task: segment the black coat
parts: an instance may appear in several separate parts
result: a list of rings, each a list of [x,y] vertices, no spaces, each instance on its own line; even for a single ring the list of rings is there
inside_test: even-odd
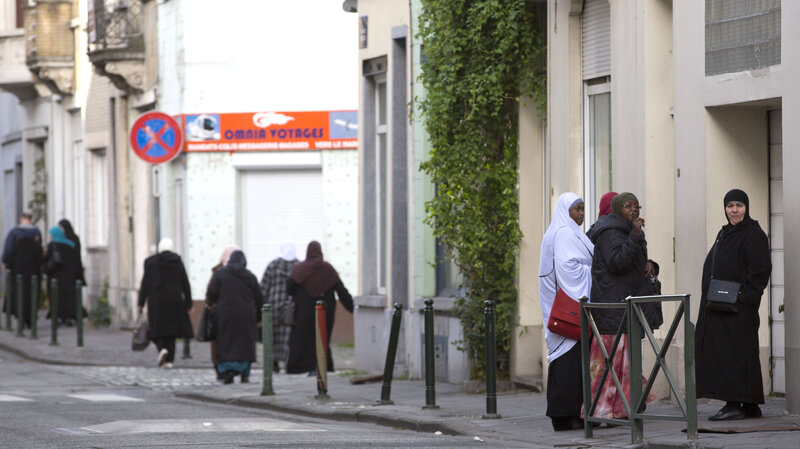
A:
[[[248,361],[252,362],[256,360],[256,343],[258,335],[258,324],[261,320],[261,309],[263,301],[259,284],[255,276],[245,268],[235,268],[227,266],[216,271],[208,285],[206,300],[209,305],[214,307],[214,316],[216,327],[216,356],[218,362],[237,361]]]
[[[17,292],[17,282],[16,275],[21,275],[22,288],[23,294],[23,309],[24,323],[30,327],[31,305],[35,303],[38,311],[38,298],[32,298],[31,283],[31,277],[35,275],[41,283],[42,256],[43,251],[41,241],[33,238],[24,237],[16,240],[10,249],[8,256],[8,267],[11,271],[12,277],[12,283],[9,287],[11,300],[10,305],[12,314],[16,314]]]
[[[653,283],[648,281],[645,275],[645,267],[648,260],[646,239],[643,232],[640,236],[633,229],[632,223],[613,213],[602,217],[593,225],[590,238],[595,245],[592,266],[592,285],[590,302],[595,303],[622,303],[627,296],[650,295],[660,293],[656,291]],[[592,309],[592,313],[600,332],[606,334],[616,333],[620,327],[625,309]],[[656,320],[652,318],[655,313],[660,316],[660,306],[645,307],[645,313],[652,327],[656,327]]]
[[[708,253],[703,268],[702,293],[695,337],[697,397],[702,397],[730,401],[752,403],[764,403],[758,336],[759,320],[758,312],[763,292],[767,284],[772,269],[768,238],[756,221],[747,217],[735,226],[725,225],[717,236],[717,251],[713,274],[711,269],[714,246]],[[742,283],[738,301],[738,313],[728,313],[706,309],[706,296],[712,275],[716,279]]]
[[[52,241],[48,244],[42,263],[43,271],[47,274],[49,279],[56,279],[58,288],[57,296],[58,302],[58,318],[67,319],[76,319],[76,298],[75,294],[76,280],[80,280],[83,277],[79,266],[75,264],[75,249],[67,244],[59,243]],[[51,283],[48,279],[48,290],[52,298],[53,293],[51,287]]]
[[[296,306],[295,323],[292,327],[289,345],[289,358],[287,364],[287,373],[302,373],[316,370],[316,337],[315,328],[316,300],[309,295],[302,286],[298,284],[290,277],[287,283],[287,292],[292,296]],[[353,303],[351,295],[340,280],[336,285],[324,293],[322,299],[325,303],[327,340],[330,345],[330,338],[335,320],[336,300],[334,296],[334,292],[348,312],[353,312]],[[334,367],[330,349],[327,353],[327,371],[334,371]]]
[[[138,304],[140,308],[148,303],[148,315],[150,338],[154,339],[162,337],[183,338],[193,338],[194,334],[188,312],[192,306],[192,299],[190,286],[186,272],[180,256],[174,253],[167,251],[148,257],[144,262],[144,272],[139,293]]]

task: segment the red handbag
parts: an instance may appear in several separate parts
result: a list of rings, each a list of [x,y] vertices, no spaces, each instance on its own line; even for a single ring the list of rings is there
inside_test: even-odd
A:
[[[576,340],[581,340],[580,313],[580,304],[568,296],[563,290],[559,288],[553,303],[547,326],[548,330],[559,335]]]

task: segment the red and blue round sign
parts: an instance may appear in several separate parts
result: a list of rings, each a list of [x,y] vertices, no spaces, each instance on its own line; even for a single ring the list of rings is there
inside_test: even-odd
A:
[[[135,153],[146,162],[157,164],[169,161],[181,151],[182,145],[182,131],[177,121],[170,116],[162,112],[152,111],[141,115],[134,123],[130,131],[130,143]]]

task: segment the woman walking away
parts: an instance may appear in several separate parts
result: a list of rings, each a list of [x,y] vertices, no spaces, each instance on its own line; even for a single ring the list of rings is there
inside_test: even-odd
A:
[[[241,249],[236,245],[227,245],[224,249],[217,264],[211,268],[212,276],[209,280],[209,284],[215,273],[227,264],[233,251]],[[210,359],[212,366],[212,368],[216,374],[218,380],[224,380],[222,374],[217,371],[217,359],[216,340],[209,341]],[[206,296],[206,307],[211,308],[208,304],[208,299]],[[213,319],[213,313],[210,318]],[[208,292],[208,284],[206,290]],[[211,325],[216,328],[214,324]]]
[[[273,347],[274,363],[273,370],[278,373],[281,366],[286,364],[289,354],[289,341],[291,330],[291,323],[281,319],[285,316],[284,311],[291,306],[291,300],[286,289],[288,280],[292,270],[297,261],[295,253],[295,246],[291,243],[285,243],[280,246],[280,256],[269,263],[263,275],[260,286],[264,300],[272,306],[273,314]]]
[[[49,229],[51,239],[46,248],[42,263],[43,270],[49,278],[57,280],[58,296],[58,305],[57,316],[50,319],[57,319],[61,323],[68,326],[72,326],[76,317],[75,292],[75,281],[82,278],[76,263],[75,248],[75,243],[65,237],[64,232],[58,225]],[[52,287],[48,281],[48,288]]]
[[[645,220],[639,216],[640,206],[635,194],[624,192],[612,198],[611,206],[612,213],[599,218],[590,237],[595,246],[592,267],[591,303],[622,303],[627,296],[648,295],[653,294],[653,284],[648,280],[656,274],[656,268],[647,256],[647,246],[643,229]],[[630,401],[629,356],[629,338],[626,332],[619,342],[613,360],[613,369],[617,374],[624,391],[619,393],[609,374],[601,388],[600,381],[606,364],[598,342],[595,338],[591,344],[591,359],[590,370],[593,400],[598,388],[602,389],[593,417],[605,418],[628,418],[619,394],[623,393]],[[624,311],[620,309],[593,309],[592,314],[601,335],[601,341],[609,355],[612,351],[615,335],[621,326],[627,326],[622,321]],[[651,394],[646,402],[655,401],[655,395]],[[647,383],[643,377],[643,386]],[[647,308],[644,315],[649,315]]]
[[[249,382],[251,365],[256,359],[256,347],[257,333],[261,324],[260,320],[262,301],[261,293],[257,279],[246,267],[246,258],[242,251],[235,249],[224,267],[215,272],[208,286],[206,300],[209,307],[214,309],[214,315],[217,323],[216,346],[217,371],[225,384],[232,383],[236,375],[240,375],[242,384]]]
[[[758,312],[763,292],[768,282],[772,267],[768,238],[757,222],[750,217],[749,199],[746,193],[738,189],[732,189],[724,196],[724,209],[728,223],[721,228],[704,262],[702,280],[702,294],[695,336],[696,360],[697,397],[716,399],[726,401],[725,406],[708,419],[712,421],[736,420],[763,416],[759,405],[764,403],[758,336],[759,320]],[[722,311],[707,299],[711,279],[734,282],[740,284],[735,305]]]
[[[70,222],[66,219],[63,219],[58,222],[59,227],[63,229],[65,237],[75,244],[74,259],[75,257],[74,264],[77,268],[82,285],[87,286],[84,275],[84,268],[82,262],[82,256],[81,243],[79,238],[76,234]]]
[[[560,195],[553,218],[542,242],[540,258],[539,289],[544,324],[548,322],[557,292],[561,288],[573,301],[590,294],[591,286],[591,265],[594,246],[579,227],[584,222],[584,202],[577,194],[570,192]],[[581,418],[582,390],[581,348],[578,341],[552,332],[545,325],[545,334],[548,350],[547,410],[546,415],[550,417],[555,431],[578,429],[583,428],[583,422]]]
[[[139,293],[138,304],[140,317],[146,302],[148,307],[149,334],[158,351],[157,362],[160,367],[171,368],[174,362],[176,338],[193,338],[194,334],[189,316],[192,305],[191,289],[185,269],[180,256],[172,251],[173,245],[171,238],[163,238],[158,245],[158,253],[147,258],[144,263],[144,272]]]
[[[335,269],[328,263],[324,261],[320,243],[312,240],[307,248],[306,260],[294,266],[287,284],[287,290],[296,304],[296,319],[290,335],[290,350],[286,373],[316,373],[315,323],[315,302],[321,298],[325,303],[327,339],[329,343],[335,317],[336,302],[334,292],[348,312],[352,313],[353,309],[352,297],[340,279]],[[327,371],[335,371],[330,350],[327,350]]]

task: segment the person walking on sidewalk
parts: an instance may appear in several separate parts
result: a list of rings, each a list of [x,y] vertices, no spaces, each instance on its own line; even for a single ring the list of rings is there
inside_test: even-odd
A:
[[[743,190],[733,189],[724,196],[724,209],[728,223],[722,227],[704,262],[702,280],[702,293],[695,334],[697,397],[726,401],[725,406],[709,418],[710,421],[737,420],[763,416],[759,404],[764,404],[761,367],[759,359],[759,309],[763,292],[768,282],[772,269],[768,237],[756,221],[750,217],[749,198]],[[707,299],[709,286],[712,278],[741,284],[734,310],[716,310]]]
[[[158,253],[147,258],[144,263],[144,273],[141,283],[138,300],[138,309],[140,317],[146,303],[148,308],[149,336],[158,349],[157,364],[166,368],[171,368],[174,362],[176,338],[193,338],[194,334],[189,315],[192,305],[191,289],[185,269],[180,256],[173,252],[173,241],[168,238],[164,238],[158,243]]]
[[[226,265],[214,273],[208,287],[206,298],[208,306],[213,309],[216,322],[216,348],[217,370],[225,384],[231,384],[236,375],[240,375],[242,384],[249,382],[251,365],[256,359],[256,348],[257,334],[261,324],[261,307],[263,302],[257,278],[246,267],[246,259],[243,251],[237,250],[232,252]]]
[[[23,213],[20,219],[20,224],[14,227],[9,233],[6,238],[2,256],[3,267],[10,270],[12,277],[12,285],[6,287],[10,292],[10,301],[5,304],[5,310],[16,315],[16,274],[22,275],[24,304],[23,311],[25,327],[31,327],[30,318],[31,305],[36,303],[38,308],[38,298],[34,301],[31,290],[31,276],[36,275],[41,279],[42,257],[43,251],[41,234],[38,228],[31,224],[31,214]]]
[[[289,340],[293,315],[288,323],[281,319],[288,317],[291,303],[287,290],[287,282],[293,268],[297,262],[295,250],[295,246],[291,243],[283,243],[280,247],[280,256],[269,263],[264,273],[260,284],[263,297],[272,307],[273,313],[273,341],[274,371],[278,372],[281,366],[286,364],[289,354]]]
[[[231,244],[225,247],[220,257],[219,261],[211,270],[212,277],[209,280],[209,285],[213,276],[217,271],[225,266],[228,262],[232,253],[235,251],[241,249],[236,245]],[[210,357],[212,368],[217,376],[217,380],[223,380],[222,374],[217,371],[217,344],[216,340],[211,340],[209,343]],[[206,296],[206,307],[208,307],[208,299]],[[212,324],[212,328],[216,329],[216,325]],[[208,284],[205,290],[208,291]],[[210,319],[214,319],[212,314]]]
[[[594,246],[580,228],[584,220],[584,201],[576,194],[568,191],[559,197],[551,223],[542,240],[540,259],[539,288],[543,322],[548,323],[557,292],[560,288],[571,298],[576,300],[581,297],[589,295],[591,288],[591,265]],[[552,332],[545,325],[545,336],[548,349],[547,411],[546,415],[550,417],[555,431],[559,431],[584,428],[581,416],[582,390],[581,347],[578,341]]]
[[[352,297],[340,279],[335,269],[328,263],[324,261],[320,243],[312,240],[307,247],[306,260],[295,265],[287,284],[287,291],[292,296],[296,306],[295,322],[290,335],[290,350],[287,365],[287,373],[314,373],[316,369],[316,339],[315,328],[316,300],[321,299],[325,302],[327,339],[329,344],[335,317],[336,300],[334,292],[348,312],[352,313],[353,309]],[[330,349],[327,353],[327,371],[335,371]]]
[[[50,317],[67,326],[72,326],[76,317],[75,290],[75,281],[81,279],[78,265],[76,265],[75,246],[74,242],[66,238],[62,228],[54,225],[49,231],[51,239],[47,246],[43,259],[42,268],[49,278],[57,280],[57,288],[58,308],[56,317]],[[52,288],[49,281],[48,288]]]
[[[82,285],[87,286],[84,273],[84,267],[82,263],[82,252],[80,239],[75,232],[69,220],[65,218],[58,222],[58,224],[62,229],[66,238],[75,244],[75,248],[74,255],[75,259],[73,263],[77,268]]]

